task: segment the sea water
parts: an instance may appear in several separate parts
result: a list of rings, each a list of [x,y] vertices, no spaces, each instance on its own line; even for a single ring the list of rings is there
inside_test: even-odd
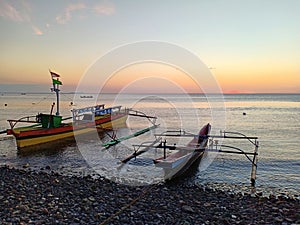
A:
[[[256,187],[261,192],[272,194],[285,194],[293,196],[299,195],[300,181],[300,94],[235,94],[213,97],[200,94],[172,94],[168,95],[164,94],[90,94],[93,98],[81,98],[77,95],[61,93],[60,113],[65,116],[71,116],[71,109],[98,104],[119,105],[141,111],[158,117],[156,122],[161,125],[158,129],[138,138],[128,140],[123,146],[128,147],[126,151],[121,146],[118,153],[110,152],[105,162],[97,166],[97,160],[88,163],[87,160],[103,153],[99,140],[89,140],[77,146],[76,143],[65,145],[47,152],[37,153],[29,155],[17,155],[15,140],[3,134],[0,138],[0,165],[7,165],[22,168],[25,164],[34,170],[45,170],[49,168],[66,175],[76,175],[97,174],[97,171],[109,171],[110,163],[115,163],[114,156],[119,160],[134,149],[130,145],[153,139],[153,134],[168,130],[184,130],[195,134],[205,124],[210,123],[213,128],[212,132],[216,134],[221,130],[240,132],[249,136],[257,136],[259,141],[259,150]],[[247,192],[250,181],[251,163],[242,155],[217,154],[206,166],[201,165],[196,175],[191,178],[190,182],[209,185],[214,187]],[[56,101],[54,93],[44,94],[36,94],[2,93],[0,97],[0,131],[10,128],[7,119],[16,119],[26,116],[35,115],[39,112],[50,113],[52,102]],[[144,118],[130,118],[126,122],[131,131],[142,129],[152,124]],[[233,142],[237,146],[253,152],[254,148],[242,142]],[[118,136],[127,135],[126,130],[120,130],[114,134]],[[123,173],[135,173],[138,169],[131,170],[127,168]],[[140,173],[140,178],[147,180],[147,174]],[[90,156],[85,157],[88,148]]]

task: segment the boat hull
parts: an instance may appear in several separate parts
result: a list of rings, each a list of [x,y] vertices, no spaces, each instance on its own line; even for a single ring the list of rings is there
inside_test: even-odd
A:
[[[190,172],[192,167],[197,164],[198,166],[203,156],[204,152],[200,152],[196,151],[186,156],[185,159],[180,162],[177,162],[174,168],[164,168],[165,178],[166,181],[171,180],[175,180],[173,179],[179,178],[183,176],[188,172]]]
[[[120,114],[105,116],[99,116],[97,119],[96,117],[94,122],[84,122],[68,123],[56,128],[44,128],[38,127],[26,128],[18,128],[10,130],[9,133],[15,136],[18,152],[21,153],[36,151],[40,149],[45,149],[54,146],[62,144],[66,142],[74,142],[75,140],[74,136],[88,134],[95,131],[100,132],[104,129],[112,129],[117,127],[121,127],[125,125],[128,115],[127,113],[118,113]]]
[[[194,137],[187,145],[188,149],[182,149],[166,157],[161,157],[153,161],[157,167],[163,168],[165,176],[166,181],[175,179],[182,176],[191,170],[191,169],[195,164],[200,162],[204,154],[208,139],[207,136],[209,133],[211,128],[210,124],[206,124],[199,132],[198,137]]]

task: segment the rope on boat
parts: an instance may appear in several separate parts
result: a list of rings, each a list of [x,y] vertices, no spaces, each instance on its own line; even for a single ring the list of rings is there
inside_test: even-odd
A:
[[[32,108],[38,105],[42,102],[49,98],[52,94],[51,92],[50,94],[49,94],[45,97],[44,97],[39,101],[30,107],[24,110],[22,115],[25,115],[26,111],[27,113],[28,111],[34,109]]]
[[[103,129],[101,130],[114,141],[116,140],[116,131],[114,130],[112,130],[113,134],[112,135],[109,133],[109,129],[103,128],[102,124],[96,125],[101,128],[99,129]]]
[[[111,221],[114,218],[124,211],[128,208],[130,207],[143,197],[151,190],[157,185],[152,185],[150,186],[149,186],[145,188],[144,189],[141,194],[126,205],[124,206],[119,210],[103,221],[98,225],[104,225]]]

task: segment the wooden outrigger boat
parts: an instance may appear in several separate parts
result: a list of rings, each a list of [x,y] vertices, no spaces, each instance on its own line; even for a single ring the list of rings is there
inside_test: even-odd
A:
[[[57,103],[56,102],[57,110],[55,115],[52,114],[55,103],[52,104],[51,110],[50,114],[41,113],[35,116],[28,116],[17,120],[9,119],[10,129],[6,129],[6,133],[15,137],[19,153],[48,148],[54,144],[61,144],[62,141],[74,140],[74,135],[81,135],[95,130],[112,129],[115,127],[124,126],[126,122],[129,113],[129,109],[123,109],[119,106],[105,108],[104,104],[72,110],[72,117],[62,118],[59,111],[59,85],[63,85],[58,79],[59,75],[50,71],[53,82],[53,88],[50,90],[56,93]],[[22,123],[28,126],[17,126]],[[74,119],[68,123],[63,121]],[[28,125],[30,123],[34,125]]]
[[[149,144],[134,145],[133,147],[144,148],[140,150],[137,150],[131,155],[120,161],[123,163],[127,163],[133,160],[136,160],[136,157],[146,152],[152,148],[159,149],[163,149],[163,156],[152,160],[155,166],[164,169],[164,180],[168,181],[179,177],[186,173],[195,163],[200,161],[205,151],[208,141],[208,136],[211,128],[211,124],[207,124],[199,131],[198,135],[194,135],[194,138],[185,146],[179,147],[175,145],[169,146],[166,140],[162,141],[162,136],[166,136],[166,133],[161,134],[156,136],[158,137],[153,143]],[[167,155],[167,149],[174,152],[171,154]],[[177,137],[179,135],[171,135]]]
[[[166,150],[167,148],[166,141],[164,141],[162,146],[159,147],[164,149],[164,156],[156,159],[154,161],[156,167],[159,167],[164,169],[165,176],[165,180],[170,180],[179,177],[185,173],[191,168],[193,164],[201,159],[205,151],[208,141],[208,136],[211,129],[211,125],[207,124],[200,130],[198,136],[195,136],[185,147],[181,147],[169,146],[168,149],[175,150],[178,151],[169,155],[166,155]]]
[[[251,185],[254,186],[256,178],[257,160],[258,150],[259,144],[256,137],[249,137],[243,134],[236,132],[223,132],[219,135],[210,135],[211,125],[207,123],[199,132],[198,134],[192,134],[182,130],[174,131],[166,131],[161,134],[155,135],[156,139],[152,142],[147,142],[137,145],[133,145],[134,149],[133,153],[120,161],[121,165],[120,168],[126,164],[142,166],[154,166],[158,168],[162,168],[164,172],[164,180],[166,181],[181,177],[189,172],[195,165],[197,168],[204,155],[209,152],[227,153],[234,154],[243,154],[252,163],[251,178]],[[254,146],[254,152],[246,152],[238,147],[220,144],[220,140],[229,139],[244,139]],[[193,138],[186,146],[168,145],[166,139],[162,140],[169,137],[174,138],[178,137],[180,138],[191,137]],[[139,156],[153,149],[156,153],[159,149],[163,156],[158,158],[153,158],[150,164],[148,158],[143,162],[143,158]],[[254,156],[251,160],[250,156]]]

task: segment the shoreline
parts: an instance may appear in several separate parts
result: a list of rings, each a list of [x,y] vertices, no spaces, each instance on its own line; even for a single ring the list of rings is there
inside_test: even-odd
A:
[[[49,173],[11,168],[7,166],[0,166],[1,179],[0,184],[0,224],[7,224],[300,224],[300,217],[297,213],[300,209],[299,200],[281,197],[276,198],[272,196],[267,197],[233,194],[181,182],[176,182],[147,186],[136,187],[117,184],[104,178],[94,179],[89,176],[84,177],[64,176],[53,172]]]

